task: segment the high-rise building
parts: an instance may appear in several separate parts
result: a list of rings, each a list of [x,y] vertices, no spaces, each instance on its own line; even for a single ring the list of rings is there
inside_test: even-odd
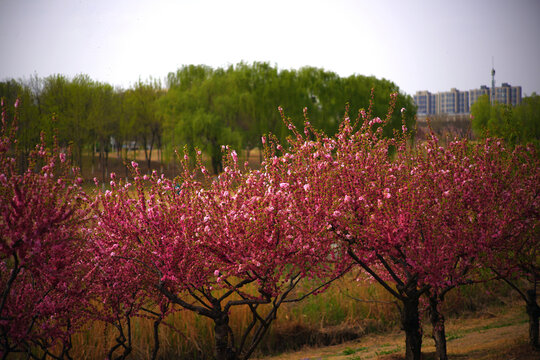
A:
[[[469,90],[469,102],[470,108],[481,96],[486,95],[490,96],[490,89],[485,85],[483,85],[478,89]]]
[[[495,88],[495,95],[491,98],[496,102],[509,105],[517,105],[521,104],[521,97],[522,99],[521,90],[521,86],[513,87],[507,83],[503,83],[501,87]]]
[[[417,114],[431,115],[436,113],[436,99],[435,94],[432,94],[428,91],[418,91],[414,96],[414,100],[417,106]]]
[[[469,96],[468,92],[462,92],[454,88],[453,88],[448,92],[440,92],[435,95],[436,107],[436,114],[454,114],[469,113]]]

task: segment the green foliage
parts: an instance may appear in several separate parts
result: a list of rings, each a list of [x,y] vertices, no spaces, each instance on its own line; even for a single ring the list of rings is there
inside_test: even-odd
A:
[[[199,146],[212,158],[215,172],[220,168],[221,155],[217,150],[220,145],[240,146],[249,150],[260,145],[261,134],[272,133],[283,142],[289,134],[281,119],[277,109],[280,105],[291,117],[296,126],[302,127],[304,119],[303,109],[307,107],[309,119],[313,126],[328,133],[335,133],[344,114],[346,105],[350,105],[350,113],[354,114],[369,104],[372,88],[375,94],[372,109],[372,117],[382,117],[386,115],[390,94],[399,91],[398,87],[390,81],[355,75],[343,79],[335,73],[312,67],[305,67],[298,70],[280,70],[265,63],[256,62],[252,64],[241,63],[224,69],[220,68],[215,70],[203,65],[182,67],[175,73],[170,73],[167,80],[168,90],[161,100],[160,109],[164,118],[164,142],[170,150],[180,145]],[[413,128],[416,109],[410,96],[399,94],[396,105],[397,109],[406,108],[405,119],[408,128]],[[384,130],[384,135],[391,136],[394,129],[400,129],[402,124],[401,113],[397,110],[391,118],[390,123]]]
[[[476,135],[480,137],[491,136],[500,137],[505,139],[511,144],[522,144],[530,142],[538,144],[540,137],[540,95],[533,94],[529,97],[525,97],[520,105],[513,107],[505,104],[497,103],[491,105],[488,95],[483,96],[471,107],[472,123],[472,127]]]
[[[156,147],[160,148],[162,144],[162,130],[163,122],[159,110],[159,99],[164,94],[160,82],[151,80],[145,83],[139,80],[132,89],[125,91],[123,100],[124,108],[124,118],[119,135],[116,135],[121,144],[124,140],[136,140],[141,144],[145,154],[148,168],[151,169],[152,150]]]
[[[40,130],[42,129],[42,125],[40,121],[40,114],[37,100],[32,91],[31,84],[25,85],[14,80],[9,80],[4,82],[0,82],[0,98],[3,98],[5,103],[6,119],[13,119],[15,109],[13,105],[17,99],[20,99],[20,104],[17,110],[18,114],[17,127],[18,127],[17,134],[19,151],[22,151],[25,155],[20,157],[21,159],[26,158],[29,152],[39,141]]]
[[[19,111],[19,141],[24,146],[36,143],[41,129],[50,134],[57,128],[60,146],[73,146],[73,163],[82,166],[82,152],[92,150],[99,151],[100,159],[115,150],[127,160],[127,149],[136,143],[146,156],[147,167],[151,168],[152,150],[164,148],[171,161],[173,151],[186,145],[192,152],[194,147],[200,148],[211,161],[215,172],[221,169],[221,144],[249,150],[260,146],[261,135],[271,133],[283,142],[289,134],[277,110],[280,105],[300,129],[304,121],[303,109],[307,108],[309,120],[314,127],[329,133],[335,133],[348,105],[353,117],[360,109],[369,107],[372,89],[374,89],[372,117],[382,117],[386,115],[390,94],[400,90],[391,81],[356,75],[343,78],[335,73],[312,67],[306,67],[296,70],[281,70],[264,62],[242,63],[216,69],[203,65],[187,65],[167,75],[165,90],[157,80],[139,81],[128,90],[115,89],[111,85],[94,81],[86,75],[79,75],[71,79],[62,75],[55,75],[42,79],[34,77],[25,83],[12,80],[0,83],[0,96],[13,104],[18,96],[21,100]],[[394,129],[401,129],[401,108],[406,108],[405,119],[407,128],[413,129],[416,110],[410,95],[398,94],[396,109],[383,133],[390,137]]]

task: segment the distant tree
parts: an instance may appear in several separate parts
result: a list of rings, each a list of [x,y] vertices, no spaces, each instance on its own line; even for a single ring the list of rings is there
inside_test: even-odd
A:
[[[6,121],[11,121],[15,116],[13,105],[19,98],[19,105],[17,111],[17,132],[16,136],[18,141],[17,156],[18,167],[21,172],[26,168],[29,153],[37,142],[39,142],[39,137],[42,126],[39,110],[36,97],[29,86],[12,79],[5,82],[0,82],[0,98],[4,99],[4,104],[9,105],[5,108],[6,114]]]
[[[108,156],[112,149],[111,140],[118,131],[119,123],[117,119],[121,116],[120,95],[113,89],[111,85],[104,83],[95,83],[91,90],[91,105],[89,111],[88,123],[89,127],[89,133],[99,153],[99,163],[102,181],[105,181],[108,173]]]
[[[129,124],[130,132],[135,135],[142,145],[147,164],[147,168],[151,171],[152,167],[151,165],[152,153],[156,145],[161,145],[162,127],[162,117],[158,111],[158,101],[163,93],[159,81],[150,80],[145,83],[139,80],[132,89],[127,90],[124,95],[124,103],[125,111]]]
[[[95,83],[86,75],[79,75],[72,79],[70,79],[62,75],[54,75],[43,79],[43,89],[41,95],[42,120],[45,128],[48,132],[52,132],[52,129],[57,129],[58,131],[60,145],[64,147],[72,145],[73,151],[74,163],[82,168],[82,156],[84,148],[88,146],[92,140],[89,136],[91,126],[89,122],[90,112],[92,104],[92,92],[95,87]]]
[[[534,94],[529,97],[525,97],[520,105],[514,107],[509,105],[498,103],[491,105],[488,95],[483,96],[471,107],[472,123],[472,127],[476,135],[482,137],[489,135],[504,138],[509,144],[524,144],[528,142],[533,142],[537,144],[540,140],[540,96]]]
[[[512,113],[517,131],[517,136],[514,142],[519,143],[534,142],[536,145],[540,145],[540,95],[533,93],[531,96],[523,98],[522,103],[514,109],[513,113]]]
[[[203,66],[196,67],[190,66],[177,71],[176,76],[169,74],[169,83],[174,84],[163,97],[161,104],[161,109],[164,120],[165,134],[164,139],[172,150],[180,145],[187,145],[192,152],[196,146],[209,155],[215,173],[221,172],[222,168],[221,161],[222,157],[221,150],[221,145],[239,145],[241,137],[238,130],[227,124],[226,114],[220,107],[226,104],[228,98],[223,88],[223,70],[217,75],[210,77],[214,72]]]
[[[205,66],[185,66],[174,73],[169,74],[168,81],[169,89],[159,107],[165,116],[166,142],[169,148],[185,144],[192,147],[201,135],[204,144],[198,144],[213,160],[218,168],[220,159],[214,149],[223,144],[240,145],[247,149],[260,145],[260,135],[271,132],[283,142],[288,135],[288,130],[281,121],[277,109],[279,105],[290,114],[296,126],[302,125],[302,108],[308,108],[310,122],[316,127],[328,133],[336,132],[347,103],[352,112],[360,111],[362,105],[368,103],[373,89],[376,96],[373,97],[372,112],[374,116],[386,116],[386,100],[391,93],[399,91],[398,87],[390,81],[356,75],[343,79],[335,73],[312,67],[280,71],[266,63],[256,62],[252,64],[240,63],[225,69],[212,69]],[[413,130],[415,107],[411,98],[399,93],[396,101],[398,107],[407,109],[404,113],[392,114],[384,131],[384,136],[392,136],[394,130],[401,128],[403,114],[408,128]],[[198,126],[208,130],[208,134],[195,133],[192,124],[193,119],[202,119],[201,124],[220,124],[223,136],[216,138],[215,132],[206,125]]]

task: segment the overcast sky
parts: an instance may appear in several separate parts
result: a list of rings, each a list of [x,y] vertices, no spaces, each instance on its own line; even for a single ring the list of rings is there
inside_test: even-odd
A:
[[[522,86],[524,94],[540,93],[540,0],[413,0],[409,1],[373,0],[298,1],[294,0],[238,1],[232,0],[185,1],[181,0],[0,0],[0,80],[26,78],[35,73],[41,77],[59,73],[70,76],[83,73],[97,80],[127,88],[140,78],[144,80],[151,76],[161,79],[184,64],[204,64],[214,67],[223,67],[240,62],[266,61],[280,69],[298,68],[309,65],[336,72],[343,77],[354,73],[392,80],[405,92],[412,95],[419,90],[446,91],[453,87],[467,90],[491,83],[492,56],[494,60],[497,86],[504,82]]]

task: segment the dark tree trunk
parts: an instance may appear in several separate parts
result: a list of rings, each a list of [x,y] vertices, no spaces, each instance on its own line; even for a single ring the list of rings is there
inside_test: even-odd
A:
[[[79,168],[81,173],[82,173],[83,168],[83,164],[82,159],[83,148],[81,144],[77,144],[76,146],[77,150],[77,155],[76,155],[78,159],[78,164],[77,164]]]
[[[540,349],[539,342],[539,324],[540,308],[536,300],[536,289],[528,289],[526,295],[527,295],[526,310],[529,317],[529,341],[530,345],[536,349]]]
[[[401,314],[401,323],[406,335],[406,360],[421,360],[422,333],[418,308],[419,304],[419,296],[413,296],[402,299],[403,307]]]
[[[215,329],[215,344],[216,360],[237,360],[237,355],[235,349],[230,346],[231,343],[230,338],[231,330],[228,323],[229,319],[228,315],[223,314],[219,317],[214,319]]]
[[[221,156],[212,156],[211,160],[213,172],[217,175],[219,175],[222,171],[223,170],[222,165]]]
[[[435,342],[436,352],[436,359],[441,360],[448,360],[447,351],[445,331],[445,319],[443,315],[439,312],[438,307],[439,303],[443,301],[436,296],[438,295],[434,295],[429,297],[429,311],[430,321],[432,325],[433,329],[432,336]]]

